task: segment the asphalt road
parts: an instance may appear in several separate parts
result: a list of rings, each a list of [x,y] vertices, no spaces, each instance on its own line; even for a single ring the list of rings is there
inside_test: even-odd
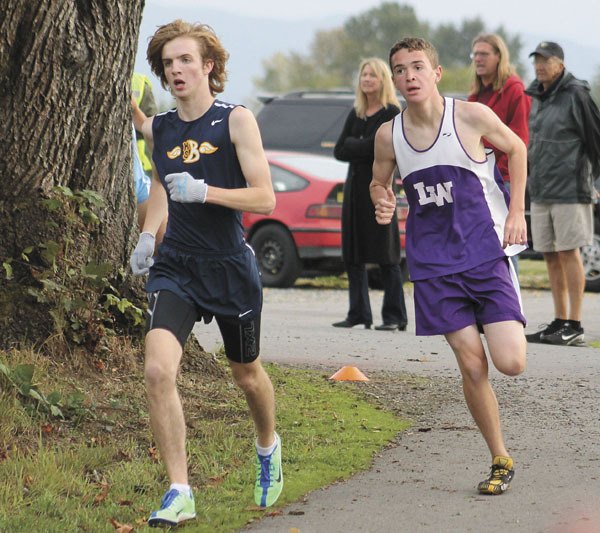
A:
[[[508,378],[491,369],[491,377],[499,401],[506,443],[514,458],[516,473],[511,490],[499,497],[482,497],[475,491],[476,484],[488,473],[490,458],[460,394],[460,377],[453,355],[441,337],[415,337],[411,289],[406,291],[410,323],[407,332],[381,332],[356,328],[349,330],[334,328],[329,324],[345,317],[348,293],[336,290],[266,289],[262,329],[262,358],[266,361],[333,371],[344,365],[358,366],[365,373],[381,371],[403,372],[443,380],[455,380],[455,386],[448,394],[448,401],[435,413],[429,413],[427,431],[419,431],[424,421],[416,420],[413,429],[398,435],[396,445],[377,456],[370,470],[308,495],[303,501],[283,508],[281,515],[266,518],[242,531],[288,533],[296,528],[300,533],[409,532],[505,532],[600,533],[600,349],[529,345],[527,372],[516,378]],[[538,324],[552,320],[552,301],[549,291],[523,291],[523,304],[528,323],[527,332],[536,331]],[[600,341],[600,294],[586,293],[583,322],[587,341]],[[197,325],[196,332],[202,345],[209,350],[219,344],[218,330],[214,325]],[[375,323],[383,293],[371,291]]]

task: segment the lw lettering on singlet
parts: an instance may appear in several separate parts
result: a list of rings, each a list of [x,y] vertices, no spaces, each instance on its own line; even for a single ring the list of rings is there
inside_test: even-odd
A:
[[[453,203],[452,193],[451,191],[453,183],[449,181],[447,182],[439,183],[435,186],[425,186],[424,182],[415,183],[414,187],[417,192],[419,199],[419,205],[425,205],[434,203],[438,206],[443,206],[445,202],[448,203]]]
[[[182,146],[177,146],[167,152],[167,157],[170,159],[175,159],[181,156],[184,163],[189,164],[197,162],[200,158],[200,155],[211,154],[217,151],[219,147],[216,147],[209,142],[203,142],[199,145],[197,141],[193,140],[187,140],[183,142]]]

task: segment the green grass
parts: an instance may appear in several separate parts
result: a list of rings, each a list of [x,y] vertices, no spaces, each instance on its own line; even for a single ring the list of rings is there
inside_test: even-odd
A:
[[[128,408],[109,420],[100,416],[99,405],[89,402],[95,425],[71,426],[24,410],[21,399],[7,388],[0,396],[4,439],[0,448],[0,531],[57,533],[67,531],[112,532],[116,523],[132,525],[136,531],[150,530],[145,524],[150,511],[155,508],[168,484],[163,467],[149,448],[151,444],[144,406],[142,381],[139,375],[136,387],[121,392],[128,397]],[[270,364],[267,368],[276,389],[278,432],[282,436],[285,488],[275,508],[298,499],[309,491],[347,477],[369,466],[374,454],[409,424],[366,401],[360,391],[360,385],[328,381],[325,375],[316,372],[284,369]],[[188,450],[191,480],[195,491],[198,519],[184,529],[190,532],[222,532],[235,531],[264,512],[256,509],[252,500],[253,466],[253,428],[241,393],[229,381],[193,396],[190,386],[185,406],[188,425]],[[20,442],[18,432],[31,437],[27,445]],[[45,381],[44,387],[62,388],[63,384]],[[50,422],[54,429],[50,436],[43,430]],[[118,397],[118,391],[113,387],[110,397]],[[126,427],[133,428],[129,436]]]
[[[533,289],[549,289],[549,285],[546,266],[543,260],[523,259],[519,261],[519,280],[522,288]],[[309,278],[299,278],[295,283],[295,288],[348,289],[348,282],[346,274],[337,276],[331,275],[318,276]]]
[[[528,259],[526,260],[519,260],[519,280],[521,288],[534,289],[550,289],[545,261],[541,260],[536,260]]]
[[[348,280],[346,274],[340,275],[326,275],[307,278],[302,277],[297,279],[294,285],[295,288],[314,289],[348,289]]]

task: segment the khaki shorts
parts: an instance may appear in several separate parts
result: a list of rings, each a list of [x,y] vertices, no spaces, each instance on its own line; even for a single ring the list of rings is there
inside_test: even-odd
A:
[[[582,204],[578,203],[568,204],[549,204],[531,203],[531,227],[534,251],[543,252],[556,252],[576,249],[593,243],[593,204]]]

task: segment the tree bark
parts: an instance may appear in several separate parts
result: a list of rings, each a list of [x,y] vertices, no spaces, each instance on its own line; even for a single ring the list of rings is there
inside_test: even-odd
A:
[[[135,195],[130,171],[131,139],[130,85],[144,0],[45,0],[41,2],[22,0],[0,0],[0,179],[0,262],[11,264],[12,276],[2,271],[0,286],[0,346],[5,347],[21,340],[37,340],[51,334],[55,326],[47,311],[40,313],[40,302],[29,295],[29,288],[39,286],[40,270],[50,268],[49,261],[34,251],[24,258],[23,249],[43,250],[45,243],[54,240],[63,246],[69,231],[69,216],[51,214],[42,200],[52,196],[58,185],[75,191],[94,190],[107,201],[98,213],[100,221],[90,233],[75,224],[70,230],[82,232],[68,251],[66,245],[60,253],[84,264],[91,261],[109,262],[115,272],[126,265],[132,241],[138,235],[135,220]]]

